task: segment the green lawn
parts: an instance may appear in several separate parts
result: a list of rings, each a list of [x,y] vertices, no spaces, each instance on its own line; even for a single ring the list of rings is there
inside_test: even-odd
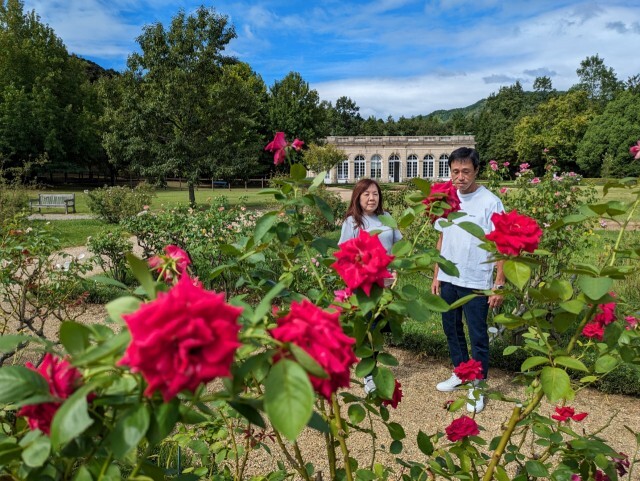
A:
[[[62,248],[86,245],[87,241],[87,237],[95,235],[100,230],[109,225],[102,221],[94,219],[86,220],[70,220],[48,221],[36,220],[32,221],[34,225],[42,225],[48,222],[52,233],[60,240]]]

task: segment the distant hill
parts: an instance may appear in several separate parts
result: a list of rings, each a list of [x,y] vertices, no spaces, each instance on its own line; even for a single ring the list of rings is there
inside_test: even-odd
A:
[[[112,77],[120,75],[116,70],[112,69],[106,69],[102,67],[98,64],[92,61],[76,55],[72,53],[72,56],[80,60],[85,66],[85,70],[90,82],[94,82],[103,77]]]
[[[480,113],[486,103],[487,99],[482,99],[469,106],[460,108],[456,108],[447,110],[436,110],[429,114],[429,117],[437,118],[444,122],[450,120],[453,116],[455,114],[459,112],[463,114],[464,117],[471,117],[475,115]]]

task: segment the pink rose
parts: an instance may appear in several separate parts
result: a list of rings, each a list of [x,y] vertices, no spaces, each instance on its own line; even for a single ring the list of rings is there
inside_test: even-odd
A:
[[[639,140],[636,145],[632,146],[629,150],[630,154],[634,156],[634,160],[636,160],[640,159],[640,140]]]
[[[393,391],[392,399],[390,400],[383,399],[381,404],[385,406],[390,406],[395,409],[396,409],[403,396],[403,393],[401,388],[401,384],[396,378],[395,382],[394,393]]]
[[[334,291],[334,302],[345,302],[352,294],[352,293],[351,289],[347,288],[343,289]]]
[[[296,138],[292,143],[292,148],[297,151],[300,151],[302,147],[304,144],[304,142]]]
[[[455,442],[469,436],[474,436],[479,434],[479,429],[477,423],[471,418],[465,415],[464,415],[459,418],[454,420],[445,430],[447,437],[451,442]]]
[[[517,209],[507,213],[493,213],[491,219],[494,225],[494,229],[490,234],[486,235],[486,239],[495,242],[497,250],[502,254],[518,256],[523,251],[533,253],[538,246],[543,233],[535,220],[525,215],[518,214]]]
[[[600,341],[604,340],[603,339],[604,333],[604,326],[597,322],[590,322],[584,326],[582,333],[585,337],[590,338],[594,338]]]
[[[532,184],[538,184],[540,183],[540,179],[538,177],[534,177],[531,181]]]
[[[497,171],[499,167],[498,168],[498,163],[494,160],[489,161],[489,163],[490,168],[494,171]]]
[[[510,162],[504,162],[503,165],[504,167],[508,167],[510,164]]]
[[[639,319],[633,316],[626,316],[624,319],[627,324],[626,329],[629,330],[636,329],[634,328],[638,325]]]
[[[266,151],[270,151],[274,153],[274,164],[277,165],[282,164],[286,156],[286,152],[285,149],[287,145],[284,132],[277,132],[274,138],[265,148]]]
[[[28,361],[24,366],[42,375],[48,384],[50,394],[58,401],[23,406],[16,415],[26,417],[31,430],[38,429],[49,436],[53,417],[61,405],[63,400],[67,399],[75,390],[79,382],[82,377],[80,372],[67,361],[48,353],[44,357],[42,363],[37,368]]]
[[[457,190],[451,181],[441,183],[435,183],[431,185],[430,193],[428,197],[422,201],[426,206],[432,223],[441,217],[446,219],[450,213],[460,210],[460,201],[457,192]],[[432,206],[435,202],[445,202],[449,207],[445,210],[441,216],[435,215],[430,213]]]
[[[519,165],[520,171],[521,172],[523,172],[529,169],[530,165],[529,163],[523,163]]]
[[[463,383],[475,380],[480,380],[484,378],[482,366],[481,362],[473,359],[469,359],[468,361],[460,363],[454,370],[454,372]]]
[[[156,391],[160,391],[165,401],[171,400],[182,390],[194,391],[199,385],[218,377],[230,377],[230,369],[236,349],[240,346],[238,335],[240,328],[238,321],[242,309],[224,303],[224,296],[195,285],[188,275],[184,275],[168,292],[160,292],[156,300],[142,305],[136,312],[123,316],[131,333],[131,342],[119,364],[130,366],[133,372],[140,372],[148,384],[144,394],[150,396]]]
[[[499,189],[500,193],[504,195],[505,194],[508,192],[508,188],[507,187],[503,187]]]
[[[162,274],[163,279],[167,282],[172,282],[174,279],[174,275],[181,276],[186,272],[188,267],[192,263],[186,251],[175,245],[167,245],[164,249],[165,255],[156,255],[148,259],[147,262],[150,268]]]
[[[362,229],[358,237],[339,244],[339,250],[333,255],[338,260],[331,265],[345,282],[348,288],[352,291],[360,287],[368,296],[374,283],[384,288],[384,278],[392,278],[392,274],[388,271],[387,267],[394,257],[387,254],[386,250],[382,245],[377,235],[372,235]]]
[[[305,350],[323,369],[329,377],[322,379],[309,374],[309,378],[316,392],[328,399],[339,387],[348,387],[350,383],[350,368],[357,360],[352,347],[355,343],[355,339],[349,337],[343,332],[339,319],[339,313],[326,311],[305,300],[300,303],[292,302],[289,313],[277,320],[278,326],[270,331],[273,338],[283,342],[290,342]]]
[[[582,421],[589,414],[585,412],[581,413],[575,413],[575,410],[573,408],[566,406],[557,406],[555,409],[556,414],[552,415],[551,418],[560,422],[565,422],[571,419],[578,422]]]

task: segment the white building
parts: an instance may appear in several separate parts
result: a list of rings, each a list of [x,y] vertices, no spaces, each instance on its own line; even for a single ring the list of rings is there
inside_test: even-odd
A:
[[[402,182],[415,177],[430,179],[448,179],[450,175],[447,161],[450,153],[460,147],[475,148],[475,138],[469,135],[454,136],[332,136],[327,138],[327,143],[332,144],[344,151],[347,157],[335,167],[328,172],[325,181],[327,183],[352,183],[362,178],[373,178],[385,182]]]

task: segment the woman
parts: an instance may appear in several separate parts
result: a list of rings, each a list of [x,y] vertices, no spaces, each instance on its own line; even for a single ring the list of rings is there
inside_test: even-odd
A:
[[[343,223],[339,244],[356,237],[359,235],[360,230],[371,232],[375,231],[379,233],[378,238],[389,254],[394,243],[403,238],[400,231],[384,225],[379,219],[378,215],[389,214],[383,210],[383,196],[379,185],[375,180],[369,179],[361,179],[355,186],[353,191],[349,207],[346,213],[346,217]]]
[[[383,197],[379,184],[373,179],[361,179],[354,187],[349,207],[346,213],[346,217],[343,223],[339,244],[357,237],[361,230],[369,232],[379,232],[378,238],[389,255],[394,243],[403,238],[400,231],[382,224],[378,216],[388,213],[383,210]],[[363,380],[365,393],[369,394],[377,389],[372,376],[368,375]],[[394,279],[385,279],[385,286],[390,286]],[[374,321],[373,328],[378,321]]]

